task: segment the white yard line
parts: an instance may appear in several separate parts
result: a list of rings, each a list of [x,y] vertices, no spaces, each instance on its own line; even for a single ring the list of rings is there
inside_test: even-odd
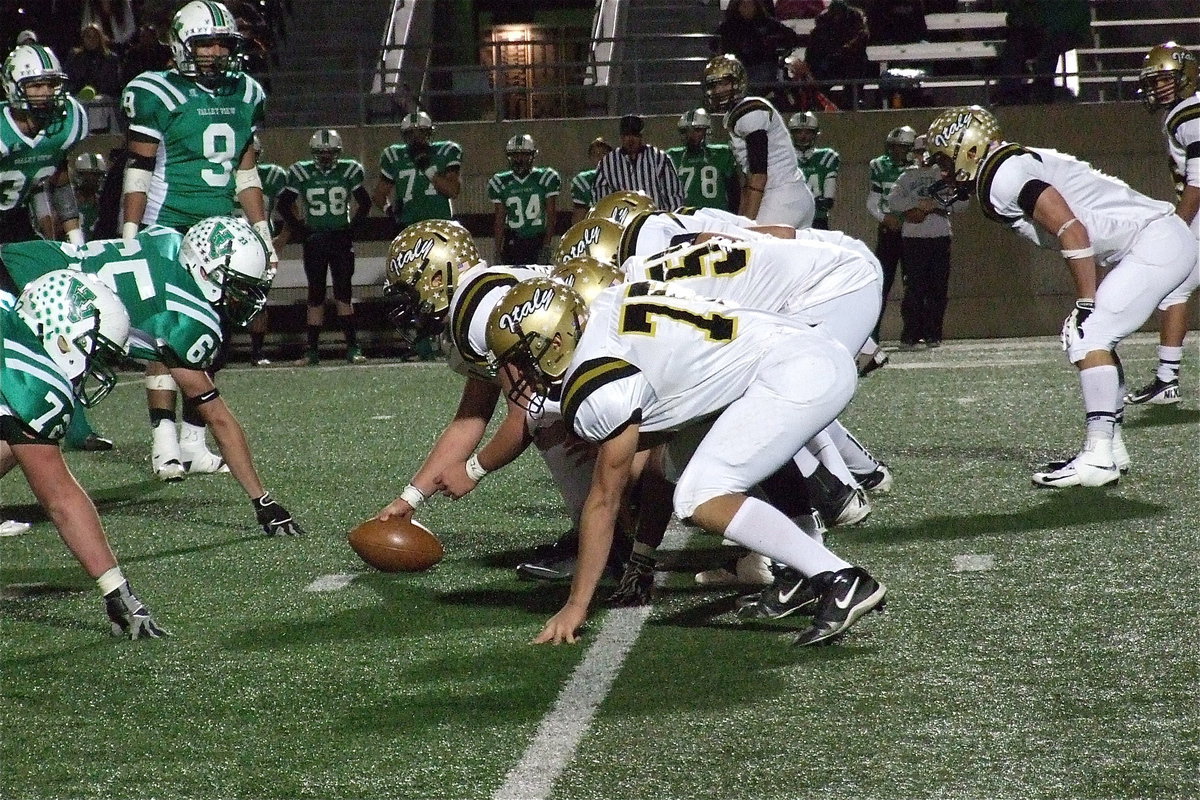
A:
[[[988,554],[965,554],[954,556],[952,560],[951,572],[965,572],[988,571],[994,568],[995,564],[995,559],[994,555]]]
[[[343,589],[350,585],[361,573],[354,573],[350,574],[329,574],[320,576],[304,588],[304,592],[329,592],[338,591]]]
[[[620,670],[627,655],[634,645],[652,611],[652,606],[608,610],[604,622],[584,658],[561,691],[552,709],[542,720],[532,741],[517,764],[508,773],[503,784],[492,796],[493,800],[544,800],[551,792],[555,783],[571,762],[597,710],[607,695]],[[668,528],[661,550],[683,549],[690,538],[691,531],[675,522]]]

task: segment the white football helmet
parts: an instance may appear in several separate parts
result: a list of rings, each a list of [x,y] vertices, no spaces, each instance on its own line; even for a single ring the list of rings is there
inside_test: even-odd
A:
[[[407,143],[418,142],[430,142],[435,127],[429,114],[423,111],[407,113],[401,120],[400,127],[402,137]]]
[[[184,237],[179,252],[179,261],[191,274],[202,294],[214,307],[222,309],[231,321],[239,325],[246,325],[264,306],[269,288],[267,247],[255,230],[244,219],[218,216],[204,219],[192,226]]]
[[[168,32],[168,43],[172,52],[176,68],[182,74],[194,79],[216,79],[236,77],[242,70],[241,51],[242,37],[238,30],[235,18],[226,6],[212,0],[192,0],[175,13]],[[210,44],[222,44],[228,49],[228,54],[221,56],[198,56],[195,51],[196,47]]]
[[[576,291],[562,282],[548,278],[533,278],[519,283],[506,292],[489,316],[486,333],[489,358],[494,360],[498,370],[508,367],[512,385],[507,397],[519,406],[535,413],[539,412],[552,387],[562,380],[581,337],[588,318],[587,304]]]
[[[70,269],[62,269],[49,272],[28,283],[17,299],[15,312],[41,340],[45,351],[70,381],[76,396],[84,407],[95,405],[112,389],[116,381],[116,367],[127,351],[130,323],[128,312],[116,295],[97,276]]]
[[[43,123],[65,116],[67,107],[66,75],[56,55],[48,48],[38,44],[26,44],[16,47],[5,60],[1,79],[11,108],[16,111],[28,114]],[[49,84],[49,91],[36,91],[31,96],[30,89],[37,84]]]
[[[107,162],[103,155],[97,153],[85,152],[78,155],[74,161],[73,167],[76,174],[98,174],[102,175],[106,173],[108,168]]]
[[[519,176],[523,176],[529,173],[538,152],[535,141],[532,136],[525,134],[520,134],[512,137],[507,141],[505,149],[507,158],[513,172]]]
[[[339,157],[342,151],[342,143],[339,133],[332,129],[319,129],[311,136],[309,144],[310,151],[318,165],[323,169],[329,169]]]
[[[677,129],[682,133],[694,129],[710,129],[711,123],[709,115],[705,109],[701,107],[684,113],[679,119],[677,123]]]
[[[794,113],[787,123],[795,149],[806,152],[813,148],[820,131],[819,121],[814,113],[810,111]]]

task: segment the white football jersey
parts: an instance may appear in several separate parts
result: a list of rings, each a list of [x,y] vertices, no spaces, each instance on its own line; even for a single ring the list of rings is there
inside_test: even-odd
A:
[[[860,256],[874,267],[879,280],[883,282],[883,272],[881,264],[872,249],[864,242],[841,231],[812,228],[796,229],[795,240],[801,240],[822,242],[851,250]]]
[[[718,301],[679,295],[663,284],[643,283],[613,287],[601,293],[592,303],[587,324],[565,376],[561,401],[563,414],[577,435],[588,441],[603,442],[635,422],[646,432],[673,431],[718,412],[743,395],[757,374],[759,363],[780,337],[801,336],[823,347],[840,348],[816,329],[769,312],[731,307]]]
[[[457,373],[491,382],[496,382],[495,370],[487,358],[486,333],[487,321],[492,310],[512,286],[525,279],[548,276],[551,269],[549,265],[528,265],[516,267],[503,266],[475,267],[461,273],[459,283],[450,301],[445,334],[449,341],[448,364]]]
[[[1031,182],[1042,182],[1056,189],[1087,229],[1098,262],[1108,265],[1118,263],[1132,245],[1138,233],[1153,221],[1174,213],[1172,204],[1150,198],[1134,190],[1117,178],[1105,174],[1072,156],[1048,149],[1023,147],[1006,142],[988,155],[981,166],[977,180],[981,208],[986,217],[1006,223],[1039,246],[1051,249],[1062,248],[1053,232],[1046,232],[1032,223],[1032,209],[1022,209],[1022,193]]]
[[[745,137],[757,130],[765,130],[767,134],[767,180],[765,192],[786,184],[801,183],[807,185],[798,166],[791,137],[781,114],[767,101],[760,97],[746,97],[733,106],[724,117],[724,125],[730,136],[730,145],[740,168],[750,174]]]
[[[1181,194],[1185,186],[1200,187],[1200,91],[1174,105],[1165,116],[1163,130],[1166,139],[1173,177],[1175,181],[1177,194]],[[1192,232],[1200,238],[1200,212],[1192,218],[1191,227]]]
[[[627,260],[623,268],[628,282],[651,280],[680,286],[699,296],[718,298],[727,303],[791,316],[801,314],[812,307],[871,285],[879,279],[875,267],[853,251],[835,245],[812,241],[787,240],[769,237],[751,242],[736,242],[724,239],[716,239],[672,250],[651,259],[636,257]]]
[[[654,256],[675,245],[692,241],[698,232],[717,233],[732,239],[746,239],[761,238],[765,235],[747,230],[735,222],[726,221],[711,215],[698,213],[680,214],[663,211],[657,211],[638,216],[622,233],[620,255],[624,257],[633,256]],[[737,220],[748,219],[731,214]],[[746,220],[751,226],[755,223]]]

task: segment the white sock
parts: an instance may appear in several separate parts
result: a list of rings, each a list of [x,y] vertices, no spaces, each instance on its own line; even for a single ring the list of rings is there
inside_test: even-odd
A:
[[[179,439],[180,447],[184,449],[197,450],[206,449],[205,435],[206,427],[183,422],[180,426],[180,434]]]
[[[171,420],[160,420],[157,424],[152,427],[152,441],[156,449],[161,449],[165,448],[174,449],[178,449],[178,435],[175,422]]]
[[[1169,347],[1160,345],[1157,349],[1159,361],[1155,376],[1160,380],[1166,382],[1178,379],[1183,353],[1183,347]]]
[[[1121,405],[1118,371],[1114,364],[1082,369],[1079,374],[1082,395],[1086,418],[1086,429],[1090,435],[1095,433],[1111,440],[1118,410]]]
[[[818,460],[806,446],[799,451],[793,458],[803,477],[807,478],[812,476],[819,464]]]
[[[827,429],[817,434],[805,446],[827,470],[842,482],[851,486],[856,486],[857,482]]]
[[[872,472],[879,467],[879,462],[873,456],[836,418],[824,431],[829,434],[839,454],[851,473],[863,474]]]
[[[724,531],[724,535],[753,551],[798,570],[809,577],[828,571],[836,571],[852,566],[831,551],[808,536],[785,515],[765,502],[752,498],[747,498]]]

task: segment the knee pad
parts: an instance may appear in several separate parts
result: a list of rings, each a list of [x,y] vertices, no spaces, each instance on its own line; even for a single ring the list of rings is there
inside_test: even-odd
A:
[[[170,375],[145,375],[145,385],[148,390],[177,391],[178,388],[176,383]]]

